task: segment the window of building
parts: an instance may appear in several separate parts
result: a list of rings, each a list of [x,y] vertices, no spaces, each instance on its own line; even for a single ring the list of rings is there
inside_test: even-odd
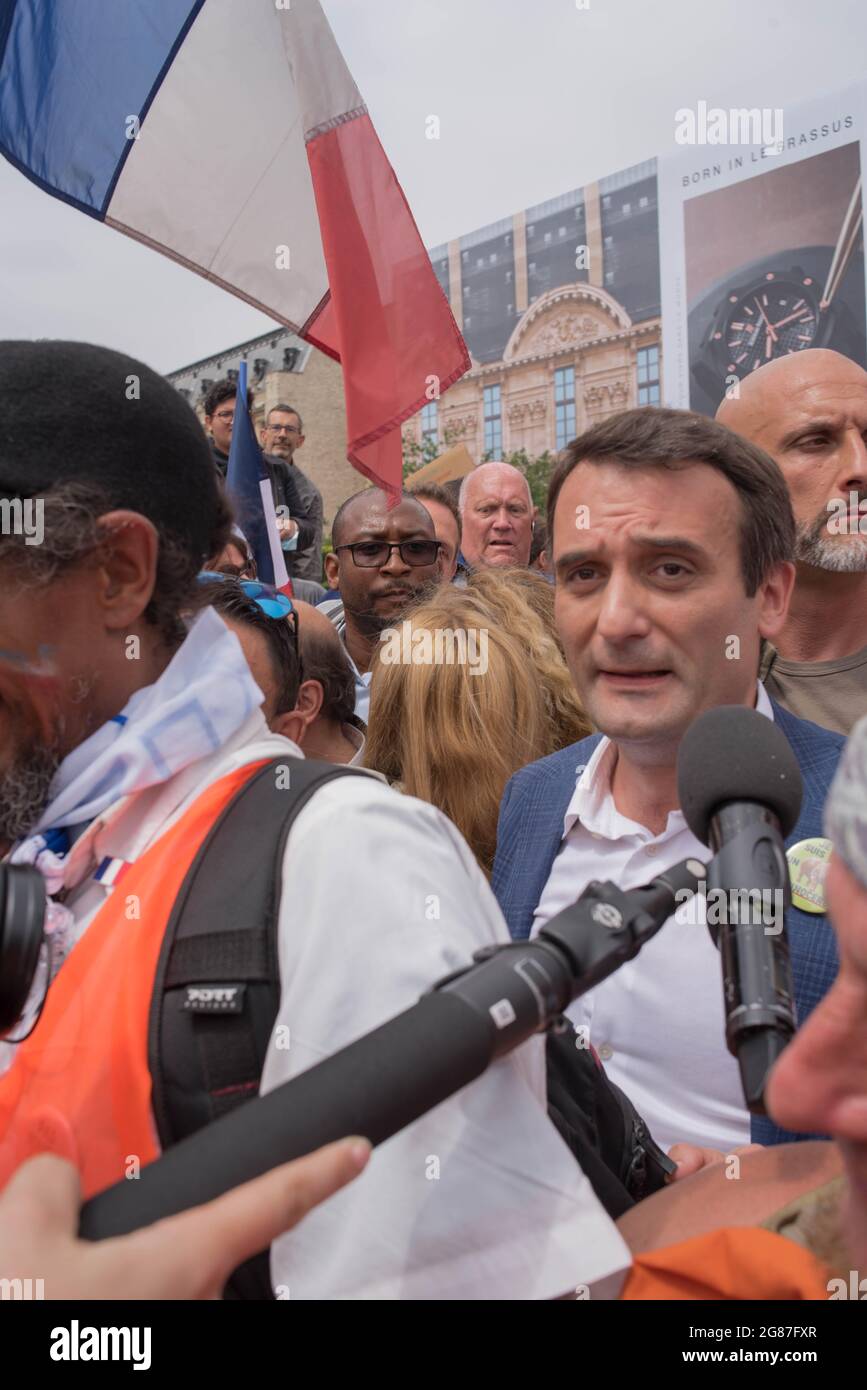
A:
[[[604,249],[610,249],[613,245],[613,237],[610,235],[606,235],[604,238]]]
[[[489,264],[492,265],[496,264],[497,260],[497,254],[498,253],[494,252],[489,255]]]
[[[554,392],[556,439],[555,446],[557,450],[563,449],[576,435],[575,375],[573,366],[556,369],[554,376]]]
[[[530,224],[527,228],[527,235],[531,238],[534,234],[535,229],[534,224]]]
[[[567,234],[567,230],[565,226],[558,227],[558,237],[563,237]]]
[[[434,400],[425,405],[421,412],[421,437],[423,445],[427,440],[438,441],[438,402]]]
[[[512,277],[512,270],[506,270],[505,275],[506,283],[511,283]]]
[[[483,268],[485,263],[483,256],[477,258],[477,268]]]
[[[605,284],[610,285],[614,283],[614,272],[611,270],[607,270],[605,273]]]
[[[649,199],[646,195],[639,198],[639,208],[647,208],[649,204]]]
[[[544,233],[544,243],[549,244],[552,240],[552,234],[549,230]]]
[[[624,216],[630,215],[631,211],[631,203],[627,202],[622,205],[622,212]]]
[[[485,452],[491,452],[498,456],[502,453],[501,391],[500,385],[486,386],[483,391],[484,421],[484,444]]]
[[[603,210],[609,210],[611,203],[611,199],[610,195],[604,195],[602,198],[602,206]]]
[[[658,405],[660,400],[659,353],[659,345],[654,345],[637,351],[637,371],[638,405]]]

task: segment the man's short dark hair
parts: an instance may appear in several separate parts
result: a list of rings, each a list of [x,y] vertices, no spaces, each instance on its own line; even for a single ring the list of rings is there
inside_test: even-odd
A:
[[[741,502],[740,548],[741,566],[747,596],[752,596],[775,564],[793,559],[796,529],[788,488],[780,468],[763,450],[716,422],[694,412],[656,407],[641,407],[614,415],[573,440],[562,452],[550,482],[547,503],[547,532],[552,538],[556,502],[566,479],[580,463],[612,463],[632,468],[665,467],[675,473],[690,462],[701,462],[723,474],[737,492]]]
[[[204,412],[207,417],[212,417],[220,406],[226,401],[237,397],[237,383],[227,378],[223,378],[214,383],[207,393],[204,403]],[[248,388],[247,399],[248,410],[253,410],[255,396],[252,388]]]
[[[364,727],[355,714],[355,679],[342,643],[335,630],[333,640],[313,626],[305,632],[303,614],[300,620],[303,655],[304,678],[319,681],[323,691],[323,701],[320,713],[322,717],[339,725],[349,724],[355,727]]]
[[[423,482],[414,487],[410,487],[409,494],[422,502],[426,499],[436,502],[448,509],[454,518],[457,526],[459,539],[462,533],[461,519],[458,504],[454,494],[441,485],[433,482]]]
[[[283,403],[279,403],[269,408],[266,417],[266,428],[270,421],[272,414],[276,412],[291,413],[295,415],[298,421],[299,432],[303,435],[303,423],[302,418],[299,412],[294,406]]]
[[[241,582],[228,577],[224,582],[214,581],[200,586],[204,603],[213,607],[220,613],[237,622],[260,632],[266,640],[276,690],[275,715],[286,713],[294,709],[297,701],[301,677],[300,666],[287,620],[268,616],[255,600],[245,593]]]
[[[531,545],[528,563],[531,567],[546,547],[547,539],[547,528],[545,522],[539,518],[536,518],[533,524]]]

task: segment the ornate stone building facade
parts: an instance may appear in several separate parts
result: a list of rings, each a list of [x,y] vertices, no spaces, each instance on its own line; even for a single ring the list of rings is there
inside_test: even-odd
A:
[[[416,442],[463,443],[477,460],[523,449],[530,455],[559,450],[571,438],[605,416],[634,405],[661,402],[661,375],[658,228],[655,161],[650,161],[530,208],[431,251],[432,263],[471,351],[472,371],[406,425],[404,435]]]
[[[463,442],[476,462],[524,448],[530,456],[556,450],[596,421],[626,407],[661,402],[659,255],[655,161],[649,161],[522,211],[430,251],[431,262],[471,353],[472,369],[439,400],[433,401],[404,426],[404,439],[445,446]],[[346,426],[340,366],[289,332],[276,330],[168,375],[201,416],[204,397],[213,380],[236,373],[242,358],[247,360],[249,381],[255,392],[254,421],[258,427],[270,407],[283,400],[301,411],[307,440],[297,460],[324,494],[326,530],[340,502],[366,484],[345,458]]]
[[[483,365],[474,362],[472,370],[443,396],[436,413],[438,435],[449,443],[464,443],[477,460],[488,452],[496,456],[524,448],[530,456],[561,448],[571,438],[606,416],[640,403],[659,402],[659,317],[634,325],[622,307],[605,290],[585,283],[551,290],[528,309],[513,332],[501,361]],[[418,415],[405,428],[405,435],[421,441],[424,417]],[[433,425],[433,411],[426,415]]]

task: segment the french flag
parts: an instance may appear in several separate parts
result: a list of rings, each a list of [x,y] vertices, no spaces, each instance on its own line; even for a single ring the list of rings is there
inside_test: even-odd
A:
[[[0,152],[45,191],[165,254],[253,305],[342,363],[347,411],[349,459],[364,475],[396,496],[402,473],[400,425],[469,370],[470,359],[403,194],[317,0],[0,0]]]
[[[239,368],[236,403],[226,480],[239,525],[254,555],[258,579],[290,594],[292,587],[286,568],[276,523],[276,513],[271,483],[261,450],[257,442],[247,407],[247,363],[242,361]]]

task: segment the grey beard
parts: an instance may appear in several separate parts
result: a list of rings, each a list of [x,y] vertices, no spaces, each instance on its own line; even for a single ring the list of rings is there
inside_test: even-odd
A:
[[[811,524],[798,526],[796,538],[795,559],[800,562],[828,572],[845,573],[858,573],[867,571],[867,536],[862,535],[834,538],[825,534],[829,514],[824,510]]]
[[[38,821],[49,800],[51,783],[62,760],[62,755],[57,747],[38,746],[27,751],[10,764],[0,776],[0,843],[11,843],[27,835]]]

